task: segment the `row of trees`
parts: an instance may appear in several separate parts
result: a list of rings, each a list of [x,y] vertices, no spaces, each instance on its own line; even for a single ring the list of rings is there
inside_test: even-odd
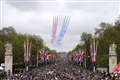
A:
[[[8,27],[6,28],[2,28],[0,31],[0,63],[3,63],[4,61],[4,57],[5,49],[4,45],[8,42],[12,43],[13,49],[13,62],[16,63],[23,63],[24,61],[24,41],[26,41],[27,36],[32,43],[32,48],[31,52],[32,50],[32,55],[37,56],[37,54],[38,50],[44,47],[48,50],[49,50],[49,48],[45,46],[41,37],[40,36],[32,35],[17,33],[16,30],[12,27]]]
[[[95,38],[97,42],[97,66],[106,67],[108,67],[109,53],[109,48],[110,44],[115,43],[117,46],[116,53],[117,51],[118,59],[118,63],[120,60],[120,19],[118,20],[113,24],[103,22],[95,29],[95,33],[94,34],[98,36],[96,37]],[[90,54],[90,48],[91,40],[93,40],[92,33],[83,32],[81,36],[81,40],[79,40],[84,42],[85,43],[81,45],[80,42],[72,51],[78,50],[80,48],[84,49],[84,50],[86,53],[86,59],[87,57],[88,61],[91,61],[89,60]]]

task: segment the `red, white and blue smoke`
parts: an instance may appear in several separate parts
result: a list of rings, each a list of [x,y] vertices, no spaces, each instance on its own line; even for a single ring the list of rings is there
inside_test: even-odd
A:
[[[59,24],[61,22],[57,20],[61,20],[59,19],[60,17],[56,16],[56,17],[53,17],[53,24],[52,24],[52,39],[51,39],[51,43],[53,45],[55,44],[55,45],[58,45],[58,46],[61,45],[61,43],[63,39],[67,30],[68,29],[69,23],[70,22],[70,17],[67,16],[62,17],[62,23],[61,24]],[[60,26],[60,30],[57,31],[58,28],[58,26]],[[58,36],[56,36],[58,31],[59,31],[59,33]],[[59,24],[59,25],[58,25]]]

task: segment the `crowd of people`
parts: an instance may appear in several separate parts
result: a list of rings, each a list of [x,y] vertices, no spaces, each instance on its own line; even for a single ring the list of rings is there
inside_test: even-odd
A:
[[[45,54],[47,53],[41,54],[44,52],[40,52],[39,57],[39,67],[36,67],[28,71],[24,71],[24,72],[12,75],[10,75],[10,72],[6,73],[5,76],[4,80],[120,80],[120,75],[118,74],[110,74],[107,72],[101,72],[96,70],[95,72],[92,71],[83,66],[84,58],[84,53],[82,51],[76,52],[75,53],[71,55],[66,58],[57,57],[55,61],[55,55],[49,53]],[[50,64],[48,63],[46,65],[46,61],[47,62],[51,62],[51,60],[55,62]]]
[[[51,52],[53,51],[49,52],[51,51],[46,51],[44,48],[40,50],[38,54],[38,64],[41,65],[48,63],[56,62],[55,61],[55,60],[57,57],[57,56],[56,52]]]
[[[57,63],[52,64],[44,65],[40,67],[35,68],[27,72],[20,73],[18,74],[14,74],[14,76],[8,76],[3,80],[120,80],[120,76],[116,75],[118,76],[114,75],[111,75],[105,72],[101,72],[97,71],[95,72],[89,71],[89,70],[77,65],[69,63],[67,60],[61,59],[56,62]]]
[[[82,66],[83,66],[84,58],[85,58],[84,53],[82,50],[78,50],[80,51],[75,51],[67,55],[69,56],[67,57],[69,61],[70,62],[81,65]]]

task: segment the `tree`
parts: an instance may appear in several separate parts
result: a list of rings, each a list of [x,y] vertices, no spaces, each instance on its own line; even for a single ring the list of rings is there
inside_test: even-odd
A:
[[[16,64],[23,63],[24,59],[24,41],[25,41],[27,37],[26,34],[21,34],[16,32],[16,30],[12,27],[11,26],[9,27],[2,28],[2,30],[0,30],[0,63],[3,62],[4,62],[4,52],[5,54],[4,45],[5,45],[7,41],[8,42],[12,43],[13,49],[13,60],[14,64],[18,63]],[[28,35],[29,37],[29,39],[32,43],[32,54],[36,55],[37,51],[37,49],[39,49],[43,47],[44,47],[43,41],[41,37],[40,36],[32,35]]]
[[[102,37],[104,32],[107,28],[111,27],[112,25],[108,23],[103,22],[97,27],[99,28],[95,28],[95,34],[98,35]]]
[[[119,23],[120,21],[116,21],[118,22],[114,24],[116,25],[113,25],[108,23],[104,23],[104,25],[98,26],[102,28],[97,30],[96,29],[96,34],[99,34],[98,40],[99,42],[98,46],[97,61],[98,64],[104,66],[108,66],[109,52],[109,48],[110,44],[113,44],[114,43],[118,45],[119,43],[120,45],[120,35],[119,37],[120,31],[120,24]],[[117,52],[118,54],[120,50],[119,49],[120,46],[117,46]],[[119,58],[118,59],[119,61]]]
[[[83,32],[81,36],[81,40],[84,41],[85,44],[84,45],[86,50],[85,50],[88,57],[90,54],[90,45],[92,37],[92,34],[84,32]]]

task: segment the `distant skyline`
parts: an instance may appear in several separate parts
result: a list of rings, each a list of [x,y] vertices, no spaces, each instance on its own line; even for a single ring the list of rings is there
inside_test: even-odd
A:
[[[105,22],[114,23],[114,21],[118,18],[120,11],[120,1],[118,0],[76,0],[0,0],[0,29],[3,27],[13,26],[16,30],[17,32],[24,33],[35,34],[40,35],[43,39],[45,44],[52,49],[54,49],[58,51],[68,51],[74,48],[80,41],[80,36],[82,32],[87,32],[94,33],[95,26],[96,27],[98,27],[101,22]],[[52,20],[53,16],[70,16],[71,20],[70,21],[69,27],[62,42],[62,45],[60,46],[52,46],[50,40],[51,42],[51,38]]]

